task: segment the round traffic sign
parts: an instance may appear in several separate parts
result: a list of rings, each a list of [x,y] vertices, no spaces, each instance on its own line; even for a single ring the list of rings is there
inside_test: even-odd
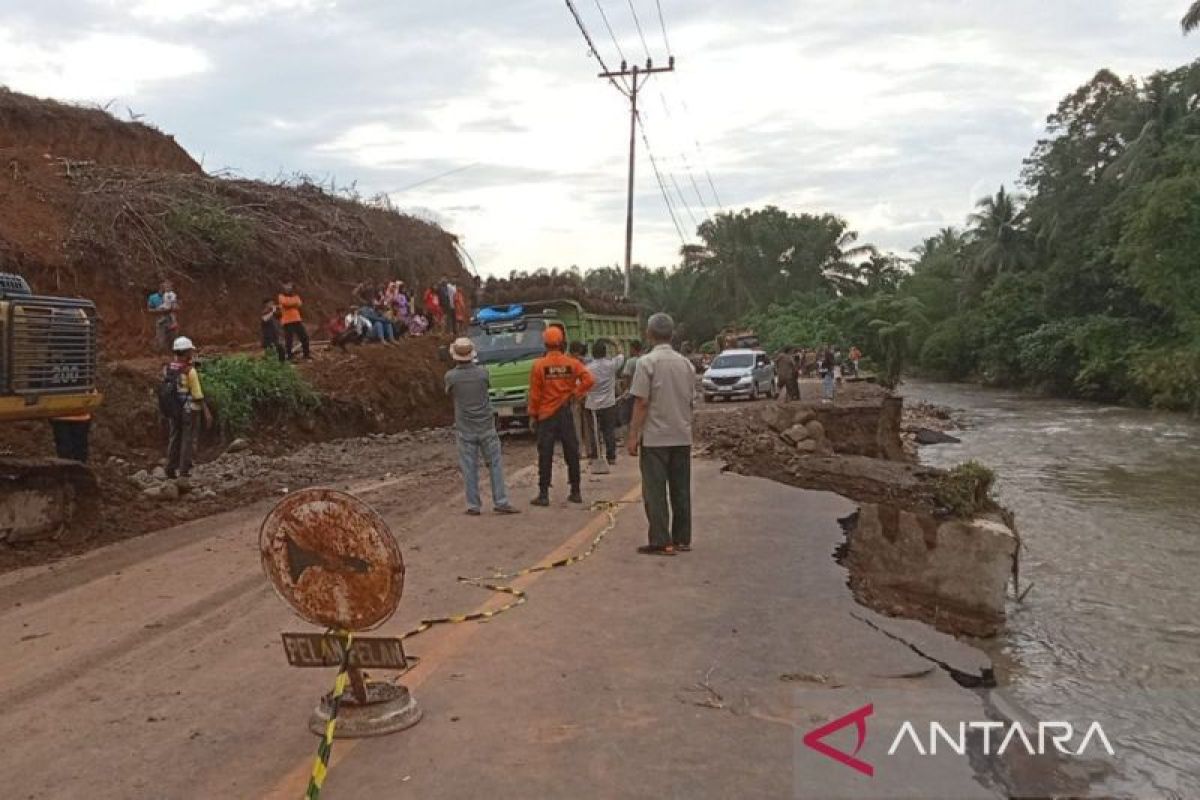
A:
[[[281,598],[303,619],[325,627],[351,631],[371,630],[389,619],[397,608],[403,589],[405,568],[399,547],[383,519],[371,506],[351,495],[330,489],[310,488],[287,495],[268,515],[261,526],[259,541],[263,569]]]

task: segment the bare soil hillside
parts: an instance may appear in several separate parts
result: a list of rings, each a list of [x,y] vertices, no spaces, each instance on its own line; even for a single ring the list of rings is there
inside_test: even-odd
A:
[[[471,280],[457,257],[455,237],[432,224],[356,198],[333,195],[308,182],[271,183],[206,175],[171,137],[143,124],[122,122],[100,110],[37,99],[0,89],[0,269],[23,273],[37,292],[84,296],[97,301],[104,323],[102,340],[107,358],[125,358],[147,353],[153,323],[144,309],[146,292],[166,277],[172,280],[183,304],[182,331],[206,346],[230,347],[256,340],[261,300],[275,294],[284,278],[295,280],[306,303],[306,320],[312,328],[332,315],[359,283],[403,279],[416,288],[447,275],[466,286]]]

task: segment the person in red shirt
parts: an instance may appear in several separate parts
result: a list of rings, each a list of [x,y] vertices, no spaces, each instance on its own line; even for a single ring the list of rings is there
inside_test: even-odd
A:
[[[536,506],[548,506],[555,446],[561,442],[568,469],[570,488],[569,502],[582,504],[580,452],[572,408],[572,400],[585,398],[595,383],[594,378],[582,363],[564,352],[565,337],[562,329],[554,325],[544,332],[546,355],[534,362],[531,372],[528,411],[536,430],[539,462],[539,494],[531,503]]]
[[[441,328],[443,323],[444,313],[436,290],[432,285],[426,289],[423,298],[423,305],[431,327]]]

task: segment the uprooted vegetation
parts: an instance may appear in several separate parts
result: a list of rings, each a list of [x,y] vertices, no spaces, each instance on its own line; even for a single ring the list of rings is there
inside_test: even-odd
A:
[[[934,500],[938,507],[947,510],[950,515],[960,518],[970,518],[999,510],[999,506],[991,493],[996,477],[994,472],[976,461],[968,461],[951,469],[934,480],[932,490]]]

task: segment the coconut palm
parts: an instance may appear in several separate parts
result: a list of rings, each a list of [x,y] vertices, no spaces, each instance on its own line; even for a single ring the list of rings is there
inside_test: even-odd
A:
[[[971,240],[978,248],[969,266],[972,271],[984,274],[996,274],[1029,266],[1032,259],[1024,226],[1025,216],[1020,206],[1021,199],[1014,196],[1002,186],[995,195],[983,198],[977,204],[977,211],[969,216]]]
[[[1185,34],[1190,33],[1200,26],[1200,0],[1196,1],[1190,7],[1181,22],[1182,27]]]

